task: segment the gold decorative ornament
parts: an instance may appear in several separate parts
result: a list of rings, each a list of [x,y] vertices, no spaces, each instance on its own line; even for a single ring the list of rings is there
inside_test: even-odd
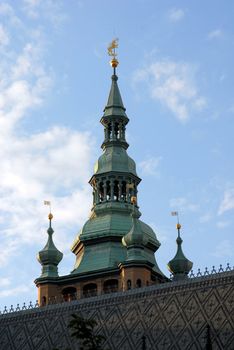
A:
[[[137,197],[136,196],[132,196],[131,199],[131,203],[135,205],[137,202]]]
[[[179,230],[181,229],[181,224],[177,223],[176,227],[178,231]]]
[[[53,218],[53,217],[52,213],[49,213],[48,218],[50,220],[54,219]]]
[[[116,48],[118,48],[118,38],[117,38],[113,40],[112,41],[108,47],[108,53],[110,57],[111,55],[112,59],[110,62],[110,65],[114,68],[116,68],[117,67],[119,62],[118,61],[116,57],[117,57]]]

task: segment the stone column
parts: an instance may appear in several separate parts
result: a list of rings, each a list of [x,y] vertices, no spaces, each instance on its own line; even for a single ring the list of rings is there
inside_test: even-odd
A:
[[[103,201],[106,202],[107,200],[107,184],[105,179],[103,183],[104,192],[104,196]]]

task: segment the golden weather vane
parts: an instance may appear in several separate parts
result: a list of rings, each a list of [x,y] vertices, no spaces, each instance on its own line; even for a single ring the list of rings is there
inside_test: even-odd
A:
[[[116,57],[117,57],[116,47],[117,49],[118,47],[118,38],[115,39],[114,38],[108,47],[108,53],[110,57],[111,55],[112,59],[110,62],[111,66],[114,68],[116,68],[117,67],[119,62],[118,61]]]
[[[108,47],[108,54],[114,58],[116,58],[117,54],[115,49],[118,48],[118,41],[119,39],[117,38],[113,40],[112,41]]]

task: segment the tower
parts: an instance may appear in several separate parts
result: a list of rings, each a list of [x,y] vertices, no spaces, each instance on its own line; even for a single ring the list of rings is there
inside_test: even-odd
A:
[[[188,274],[192,268],[193,264],[191,261],[186,258],[183,252],[182,247],[182,243],[183,241],[181,237],[180,232],[181,226],[179,222],[178,222],[176,226],[178,233],[178,235],[176,240],[177,246],[177,250],[176,254],[173,259],[169,261],[168,266],[169,271],[171,272],[173,276],[173,280],[183,280],[188,278]]]
[[[46,304],[48,302],[49,298],[53,297],[57,295],[57,286],[52,281],[57,280],[58,276],[58,269],[57,267],[64,255],[58,250],[54,244],[52,236],[54,232],[51,224],[53,217],[51,211],[48,217],[49,221],[49,227],[47,231],[48,235],[48,239],[46,244],[44,248],[39,252],[37,258],[42,266],[42,270],[40,278],[38,280],[42,282],[42,283],[39,282],[40,287],[38,290],[38,299],[42,305]]]
[[[71,248],[76,257],[75,266],[69,275],[58,277],[49,283],[57,285],[58,294],[63,296],[76,293],[77,297],[96,295],[159,283],[167,280],[157,265],[154,255],[160,245],[153,230],[149,226],[139,219],[141,215],[137,201],[138,191],[138,186],[141,180],[137,175],[135,162],[127,153],[128,145],[125,135],[126,127],[129,121],[121,96],[117,82],[118,78],[116,71],[118,65],[115,49],[118,45],[115,39],[108,50],[112,57],[111,64],[113,71],[111,79],[111,86],[107,103],[100,121],[104,129],[104,140],[101,146],[103,152],[95,164],[94,173],[89,182],[92,188],[93,198],[93,204],[89,218],[80,231],[74,241]],[[40,288],[41,275],[40,281],[36,279],[36,284]]]

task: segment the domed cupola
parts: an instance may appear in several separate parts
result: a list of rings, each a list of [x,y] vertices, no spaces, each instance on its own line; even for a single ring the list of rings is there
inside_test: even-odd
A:
[[[188,274],[192,268],[193,264],[191,261],[186,258],[183,252],[182,247],[182,243],[183,241],[180,235],[181,224],[177,223],[176,228],[177,226],[178,236],[176,240],[177,246],[177,250],[176,254],[172,260],[167,265],[169,270],[173,275],[173,280],[182,280],[188,278]]]
[[[132,226],[129,232],[123,237],[122,241],[123,245],[127,247],[127,257],[126,261],[135,260],[146,260],[146,259],[143,253],[144,248],[147,244],[148,242],[148,238],[144,233],[141,228],[140,222],[138,218],[137,214],[135,210],[135,205],[132,214]]]
[[[52,237],[54,231],[51,225],[51,222],[54,216],[50,213],[48,217],[49,219],[49,227],[47,231],[48,235],[48,239],[46,244],[44,248],[39,252],[37,258],[39,262],[42,266],[42,272],[40,278],[46,277],[58,277],[58,269],[57,267],[63,257],[63,253],[58,250],[54,244]]]

